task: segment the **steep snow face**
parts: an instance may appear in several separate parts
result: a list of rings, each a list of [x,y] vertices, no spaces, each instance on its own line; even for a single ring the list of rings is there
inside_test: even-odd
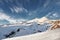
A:
[[[2,40],[60,40],[60,29],[56,29],[54,30],[49,30],[45,32],[33,34],[33,35],[24,36],[20,37],[17,37],[5,39]]]
[[[38,24],[37,22],[32,22],[28,23],[24,23],[14,24],[10,24],[4,25],[2,26],[1,24],[0,29],[0,39],[2,39],[14,37],[22,36],[26,35],[33,34],[40,32],[43,32],[47,30],[51,25],[52,24],[46,23],[46,22],[42,24]]]

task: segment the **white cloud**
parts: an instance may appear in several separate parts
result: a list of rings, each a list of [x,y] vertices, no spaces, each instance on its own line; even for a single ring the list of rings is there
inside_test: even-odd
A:
[[[54,11],[50,12],[49,12],[47,16],[46,14],[46,17],[53,18],[58,18],[59,17],[59,13]]]
[[[1,20],[5,19],[9,19],[10,17],[6,15],[2,12],[0,12],[0,18]]]
[[[47,17],[53,13],[51,12],[50,12],[44,17]]]
[[[0,20],[6,20],[10,22],[11,23],[16,23],[16,20],[15,20],[9,16],[2,12],[0,12]]]
[[[55,12],[54,12],[50,14],[53,14],[49,16],[51,17],[49,18],[55,18],[59,17],[59,13]]]
[[[53,14],[54,17],[58,17],[58,14],[56,13]]]
[[[25,11],[27,14],[28,10],[22,7],[13,7],[15,8],[11,9],[12,12],[13,10],[17,13],[20,12],[20,13]]]
[[[13,8],[10,8],[11,12],[13,13],[14,12]]]
[[[31,11],[27,14],[30,16],[32,16],[37,13],[38,13],[38,8],[37,10]]]
[[[19,12],[23,12],[23,8],[19,8],[17,7],[13,9],[18,13]]]
[[[0,12],[0,20],[6,20],[10,22],[8,23],[18,23],[16,22],[26,21],[26,19],[15,19],[7,15],[3,12]]]

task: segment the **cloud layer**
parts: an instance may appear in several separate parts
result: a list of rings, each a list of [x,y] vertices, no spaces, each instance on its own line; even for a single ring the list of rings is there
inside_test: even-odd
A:
[[[9,22],[10,23],[16,23],[22,21],[27,21],[24,19],[15,19],[11,17],[3,12],[0,12],[0,20],[5,20]]]
[[[53,18],[57,19],[56,18],[58,19],[60,17],[58,17],[60,13],[60,7],[59,3],[60,5],[60,0],[0,0],[0,17],[1,15],[0,20],[6,20],[10,22],[8,23],[15,23],[19,21],[31,20],[36,18],[40,18],[44,16],[49,16],[50,19],[55,19]],[[53,12],[52,13],[52,11],[53,11]],[[57,17],[57,15],[58,15],[58,16]]]

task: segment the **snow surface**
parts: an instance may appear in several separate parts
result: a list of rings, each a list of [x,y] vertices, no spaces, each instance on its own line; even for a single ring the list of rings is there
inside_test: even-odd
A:
[[[4,39],[2,40],[60,40],[60,28],[53,30],[49,30],[45,32],[39,33],[34,34],[25,36],[20,37],[16,37]]]
[[[37,33],[46,31],[51,25],[51,24],[44,22],[46,23],[40,24],[36,22],[28,22],[26,23],[20,23],[12,24],[0,25],[0,39],[2,39],[9,38],[22,36],[28,35],[32,34],[30,35]],[[16,32],[14,34],[9,36],[10,37],[7,37],[5,36],[11,34],[12,31]],[[18,33],[17,30],[20,29],[20,31]]]

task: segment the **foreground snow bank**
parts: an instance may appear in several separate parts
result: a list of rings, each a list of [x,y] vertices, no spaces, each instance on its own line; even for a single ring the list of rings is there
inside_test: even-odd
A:
[[[1,40],[60,40],[60,29],[58,28],[59,29],[49,30],[45,32],[39,33],[38,33],[30,35],[20,37],[16,37],[4,39]]]

